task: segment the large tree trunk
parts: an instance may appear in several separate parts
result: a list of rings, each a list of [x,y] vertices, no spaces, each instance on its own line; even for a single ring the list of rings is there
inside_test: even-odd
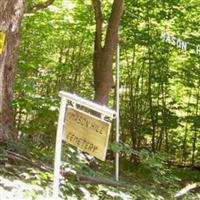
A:
[[[103,23],[102,10],[101,1],[99,0],[92,0],[93,5],[95,13],[96,28],[95,39],[94,51],[93,64],[94,79],[95,91],[95,95],[94,100],[98,103],[103,104],[101,105],[106,104],[108,99],[108,95],[111,89],[113,82],[112,64],[114,52],[115,52],[118,36],[118,29],[120,24],[120,20],[123,12],[123,0],[114,0],[113,2],[111,14],[106,33],[105,39],[104,46],[102,46],[102,36],[103,34],[102,29]]]
[[[21,22],[23,16],[24,10],[27,12],[35,12],[38,10],[45,9],[55,1],[53,0],[47,0],[41,3],[35,4],[27,4],[25,7],[24,0],[0,0],[0,32],[3,32],[6,36],[3,52],[0,56],[0,139],[11,138],[17,138],[17,131],[15,127],[15,121],[12,106],[13,93],[13,89],[15,81],[17,60],[18,56],[19,40],[19,34]]]
[[[18,55],[19,39],[19,30],[20,24],[23,14],[24,3],[23,0],[0,0],[0,31],[6,34],[5,43],[3,51],[0,57],[0,139],[10,138],[17,137],[17,132],[15,128],[14,117],[12,107],[13,92],[13,88],[15,80],[16,70],[16,64]]]

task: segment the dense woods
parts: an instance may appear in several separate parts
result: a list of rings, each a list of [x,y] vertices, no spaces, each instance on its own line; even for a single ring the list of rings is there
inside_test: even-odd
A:
[[[200,39],[199,26],[200,22],[198,1],[188,0],[92,0],[66,0],[44,1],[40,0],[16,1],[8,1],[0,0],[0,32],[6,33],[6,40],[3,52],[0,56],[0,129],[1,147],[0,164],[6,168],[1,172],[9,178],[10,172],[5,163],[12,161],[10,165],[20,165],[22,160],[36,168],[43,169],[43,164],[52,166],[60,98],[57,96],[60,90],[71,92],[115,109],[116,81],[116,46],[119,41],[120,48],[120,144],[114,142],[115,129],[113,125],[109,146],[109,150],[106,163],[95,161],[88,158],[84,162],[75,147],[65,145],[63,159],[63,167],[70,171],[84,169],[93,178],[87,180],[80,175],[77,179],[90,184],[92,179],[92,184],[99,183],[116,187],[117,183],[94,180],[96,168],[112,180],[114,153],[120,152],[120,173],[123,181],[131,182],[131,186],[127,186],[118,193],[109,186],[103,189],[90,185],[78,190],[80,182],[75,182],[71,175],[65,174],[68,180],[62,186],[63,198],[79,191],[84,197],[77,193],[76,199],[86,199],[87,191],[101,199],[171,199],[181,188],[195,182],[195,193],[186,194],[185,199],[199,199],[198,192],[200,176],[194,169],[200,170],[200,100],[200,55],[199,51]],[[26,172],[32,181],[32,173],[37,174],[42,186],[48,187],[49,170],[44,170],[44,174],[37,172]],[[20,174],[11,167],[14,174]],[[18,138],[13,141],[7,138]],[[112,196],[115,192],[119,196]],[[4,187],[0,184],[0,189]]]

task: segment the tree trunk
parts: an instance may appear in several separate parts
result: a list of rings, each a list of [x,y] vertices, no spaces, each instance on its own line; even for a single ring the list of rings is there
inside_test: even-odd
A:
[[[14,117],[12,106],[13,92],[13,88],[15,80],[16,70],[16,64],[18,55],[19,39],[19,30],[20,24],[23,14],[24,4],[23,0],[0,0],[0,31],[6,34],[4,49],[0,57],[0,139],[3,139],[12,137],[17,138],[17,132],[15,128]]]
[[[109,91],[110,91],[113,83],[113,79],[112,66],[113,57],[116,47],[118,36],[118,29],[120,24],[120,20],[123,12],[123,0],[114,0],[112,7],[112,10],[105,37],[105,43],[103,47],[102,44],[102,37],[103,33],[102,29],[103,23],[102,8],[101,1],[99,0],[92,0],[93,5],[95,14],[96,27],[95,38],[94,48],[93,65],[94,78],[95,94],[94,100],[98,103],[102,104],[103,105],[107,103]]]
[[[0,54],[0,139],[11,138],[17,138],[17,131],[15,127],[15,122],[14,115],[12,107],[13,93],[13,88],[15,81],[17,60],[18,56],[19,40],[19,35],[21,22],[25,8],[27,12],[34,12],[38,10],[46,8],[54,2],[54,0],[47,0],[42,3],[31,5],[25,5],[24,0],[0,0],[0,32],[2,32],[6,35],[4,48],[2,54]]]
[[[197,141],[198,129],[196,124],[195,122],[194,131],[192,145],[192,165],[195,165],[195,159],[196,145]],[[199,87],[197,90],[196,104],[195,117],[198,118],[199,112],[199,94],[200,96],[199,91]]]
[[[187,154],[188,150],[187,145],[188,138],[189,124],[188,118],[190,115],[190,111],[191,113],[190,109],[190,105],[192,93],[192,91],[191,89],[189,95],[188,100],[188,104],[186,110],[187,110],[186,115],[185,130],[183,141],[182,158],[182,162],[186,162],[187,160],[188,152]]]

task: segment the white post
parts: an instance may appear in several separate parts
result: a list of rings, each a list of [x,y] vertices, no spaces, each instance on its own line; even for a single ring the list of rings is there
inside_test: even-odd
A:
[[[55,156],[54,165],[54,171],[53,188],[53,198],[58,198],[59,192],[59,187],[60,175],[61,157],[62,141],[63,133],[64,121],[66,109],[67,100],[64,96],[63,98],[62,96],[61,101],[59,113],[59,116],[57,129],[56,142]]]
[[[116,116],[117,114],[116,119],[116,143],[119,143],[119,135],[120,137],[119,128],[120,128],[119,125],[120,121],[119,120],[120,101],[119,95],[120,79],[120,46],[118,41],[117,47],[116,62],[116,69],[117,67],[116,72]],[[120,153],[116,152],[115,159],[115,176],[117,182],[119,179],[119,154]]]
[[[64,122],[67,104],[67,101],[71,101],[74,105],[77,104],[81,105],[88,108],[98,112],[102,114],[102,118],[103,116],[107,116],[113,119],[114,118],[117,116],[117,112],[106,107],[87,100],[74,94],[69,93],[67,92],[61,91],[60,90],[59,95],[61,98],[61,102],[60,106],[58,123],[57,127],[56,146],[55,152],[54,169],[53,189],[53,198],[56,199],[58,198],[59,192],[60,171],[61,161],[62,142],[63,136]]]

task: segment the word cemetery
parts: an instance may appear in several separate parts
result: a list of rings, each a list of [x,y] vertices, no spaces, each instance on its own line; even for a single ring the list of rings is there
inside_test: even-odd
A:
[[[77,136],[71,132],[68,132],[68,133],[65,139],[67,141],[71,144],[74,144],[74,146],[78,147],[84,151],[87,152],[92,153],[98,149],[98,147],[94,144],[79,136]]]
[[[161,33],[160,38],[164,41],[183,50],[186,50],[184,51],[188,50],[188,44],[187,42],[173,36],[166,34],[168,33],[162,32]],[[196,50],[196,54],[200,55],[200,45],[196,45],[195,48],[196,46],[195,52]]]

